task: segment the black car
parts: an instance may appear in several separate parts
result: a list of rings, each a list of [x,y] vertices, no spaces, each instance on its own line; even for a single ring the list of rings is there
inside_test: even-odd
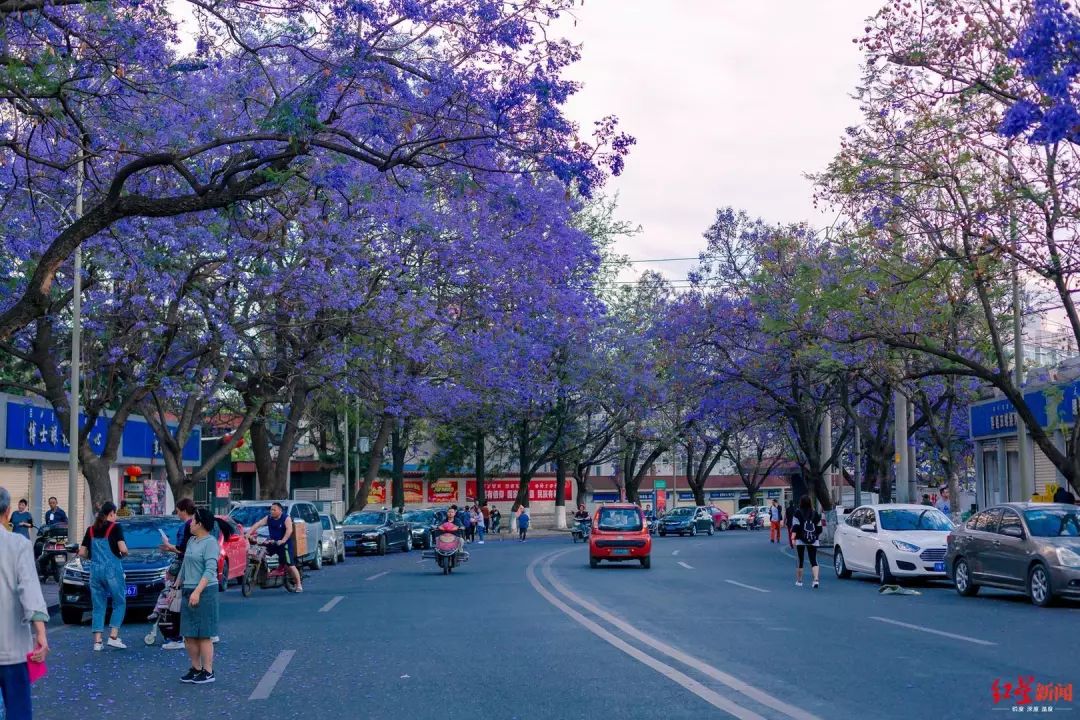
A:
[[[163,553],[158,548],[163,542],[162,533],[174,544],[177,540],[182,521],[175,517],[158,517],[138,516],[119,520],[118,525],[122,528],[129,555],[121,560],[125,576],[128,611],[152,609],[165,585],[166,570],[175,558],[172,554]],[[84,614],[92,609],[89,585],[90,568],[92,561],[83,560],[73,555],[65,566],[59,595],[61,616],[64,624],[79,624]]]
[[[413,547],[413,538],[409,524],[397,512],[382,510],[380,511],[362,511],[349,514],[342,522],[344,533],[346,553],[352,552],[358,554],[370,551],[384,556],[390,549],[399,548],[408,553]]]
[[[445,511],[428,509],[424,510],[411,510],[404,513],[403,518],[409,524],[411,529],[413,546],[429,550],[433,545],[433,539],[434,533],[439,524],[445,522],[446,516]]]
[[[661,537],[669,534],[688,535],[694,536],[701,532],[712,535],[714,531],[714,523],[711,515],[706,508],[682,507],[673,510],[662,517],[659,523],[658,532]]]

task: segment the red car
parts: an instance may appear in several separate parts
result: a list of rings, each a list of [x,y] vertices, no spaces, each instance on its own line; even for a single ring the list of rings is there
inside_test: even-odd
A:
[[[730,525],[728,513],[723,510],[712,505],[708,505],[706,508],[712,517],[715,530],[728,530]]]
[[[220,515],[216,518],[220,532],[218,536],[221,549],[218,561],[218,590],[224,592],[229,582],[234,580],[239,581],[246,571],[248,550],[249,543],[242,527],[226,516]],[[226,533],[230,534],[228,539],[222,539]]]
[[[623,503],[617,504],[603,504],[594,514],[589,543],[590,555],[590,567],[597,568],[602,560],[614,562],[638,560],[643,568],[649,568],[651,564],[651,548],[652,540],[641,509],[635,505]]]

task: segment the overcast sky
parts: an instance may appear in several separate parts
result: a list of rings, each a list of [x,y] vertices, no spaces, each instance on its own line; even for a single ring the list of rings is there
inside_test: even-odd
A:
[[[618,116],[624,129],[637,138],[623,175],[610,181],[605,192],[619,194],[621,216],[642,226],[641,234],[621,244],[621,250],[633,259],[694,256],[704,247],[703,235],[718,207],[730,205],[771,221],[825,220],[813,210],[810,185],[803,174],[821,170],[836,152],[843,128],[858,121],[857,104],[849,97],[859,78],[860,53],[851,40],[863,33],[864,21],[882,5],[883,0],[770,0],[587,0],[576,13],[578,24],[565,32],[583,45],[583,58],[568,74],[586,85],[571,103],[570,114],[587,130],[595,119],[611,113]],[[684,278],[690,262],[653,265],[673,278]]]

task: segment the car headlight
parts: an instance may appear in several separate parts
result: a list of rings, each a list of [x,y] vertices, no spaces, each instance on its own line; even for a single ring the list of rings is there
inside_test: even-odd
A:
[[[378,533],[365,533],[363,536],[364,539],[375,539],[378,537]]]
[[[1069,567],[1080,567],[1080,554],[1068,547],[1057,547],[1056,551],[1059,563],[1064,566]]]
[[[898,550],[909,553],[917,553],[921,550],[919,547],[913,544],[897,540],[893,540],[892,543]]]
[[[82,557],[75,556],[65,564],[65,573],[69,571],[73,574],[83,571]]]

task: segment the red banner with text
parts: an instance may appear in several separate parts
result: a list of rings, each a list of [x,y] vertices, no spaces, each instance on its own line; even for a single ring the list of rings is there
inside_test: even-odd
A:
[[[452,504],[458,502],[458,491],[459,485],[457,480],[434,480],[429,482],[428,491],[428,503],[441,503]]]
[[[487,480],[485,484],[486,499],[490,502],[505,501],[513,501],[516,497],[519,484],[518,480]],[[556,498],[557,484],[556,479],[533,479],[529,484],[529,502],[554,502]],[[477,484],[475,480],[467,480],[466,485],[466,495],[471,500],[476,500]],[[567,501],[572,500],[572,482],[568,480],[565,485],[564,496]]]
[[[404,500],[406,504],[417,504],[425,502],[424,497],[423,480],[403,480]]]

